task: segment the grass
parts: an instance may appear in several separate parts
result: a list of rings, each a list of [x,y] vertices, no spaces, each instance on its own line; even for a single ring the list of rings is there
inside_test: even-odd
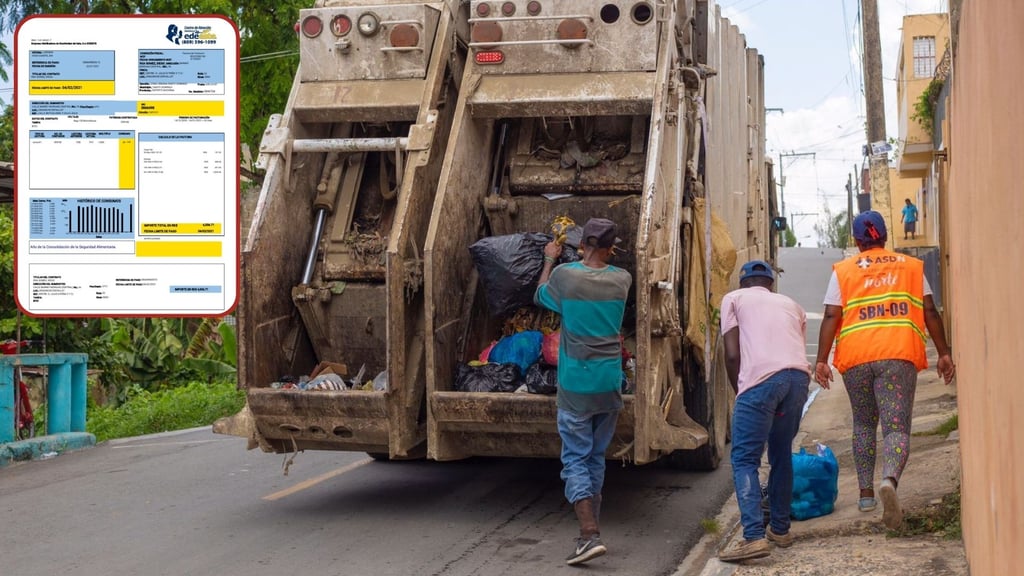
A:
[[[943,497],[939,504],[930,506],[921,511],[908,513],[903,524],[898,530],[889,532],[889,536],[904,537],[909,537],[927,534],[938,534],[947,539],[954,540],[962,539],[961,514],[961,494],[958,486],[956,491]]]
[[[719,533],[721,529],[719,522],[713,518],[703,518],[700,522],[703,529],[705,533],[714,535]]]
[[[234,382],[212,383],[193,382],[185,386],[152,392],[137,388],[133,389],[124,403],[117,407],[90,406],[87,415],[87,430],[95,435],[98,442],[106,440],[209,425],[218,418],[236,413],[244,405],[244,391],[238,391]]]
[[[936,428],[932,430],[924,432],[916,432],[912,435],[919,436],[933,436],[931,435],[946,437],[952,432],[958,429],[958,414],[954,414]]]

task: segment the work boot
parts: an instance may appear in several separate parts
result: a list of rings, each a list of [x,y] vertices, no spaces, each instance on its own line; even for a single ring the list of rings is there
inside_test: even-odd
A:
[[[588,540],[591,536],[596,535],[600,532],[595,509],[595,499],[589,497],[580,500],[574,503],[574,508],[580,527],[580,537]]]

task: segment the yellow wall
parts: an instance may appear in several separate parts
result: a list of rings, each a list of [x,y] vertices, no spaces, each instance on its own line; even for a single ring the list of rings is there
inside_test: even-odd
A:
[[[927,163],[930,162],[931,144],[931,136],[913,119],[915,103],[931,82],[931,69],[927,78],[919,78],[915,77],[913,43],[914,37],[926,37],[931,36],[935,38],[935,65],[939,63],[945,50],[949,35],[948,14],[925,14],[904,17],[899,65],[897,73],[897,102],[899,122],[899,135],[901,156],[898,167],[903,175],[922,176],[925,172]]]
[[[1024,309],[1020,304],[1019,288],[1024,280],[1024,236],[1020,233],[1024,196],[1020,191],[1021,160],[1024,152],[1020,129],[1024,124],[1020,75],[1015,73],[1024,59],[1024,36],[1020,29],[1024,18],[1024,2],[964,1],[951,95],[950,174],[948,229],[952,299],[954,358],[958,368],[957,382],[961,441],[963,534],[971,574],[989,576],[1021,574],[1024,563],[1024,386],[1020,385],[1024,344]]]

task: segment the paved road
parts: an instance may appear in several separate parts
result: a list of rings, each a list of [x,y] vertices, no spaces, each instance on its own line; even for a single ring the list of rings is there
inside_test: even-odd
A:
[[[160,575],[279,576],[283,574],[489,576],[579,573],[562,562],[576,529],[574,515],[562,496],[558,462],[537,460],[483,459],[452,463],[415,462],[379,463],[354,453],[312,452],[297,455],[287,477],[282,472],[284,457],[246,451],[242,439],[214,435],[205,430],[107,443],[92,449],[0,470],[0,506],[5,524],[0,552],[0,575]],[[681,473],[657,467],[626,468],[610,463],[602,531],[612,553],[587,569],[597,574],[671,574],[702,533],[700,519],[714,516],[733,488],[727,463],[715,473]],[[840,252],[805,248],[782,250],[780,290],[794,297],[812,314],[807,327],[810,344],[816,341],[823,295],[831,263],[840,257]]]
[[[576,528],[572,511],[563,501],[557,461],[484,459],[452,463],[414,462],[379,463],[355,453],[311,452],[298,454],[287,477],[282,474],[283,457],[247,451],[242,439],[214,435],[205,430],[160,437],[143,437],[0,470],[0,506],[6,526],[0,552],[0,575],[11,576],[58,575],[187,575],[250,576],[291,574],[346,575],[524,575],[573,573],[563,562]],[[591,568],[602,574],[670,574],[701,535],[700,519],[715,515],[732,487],[727,466],[714,473],[681,473],[656,467],[624,468],[610,462],[603,525],[611,553]]]

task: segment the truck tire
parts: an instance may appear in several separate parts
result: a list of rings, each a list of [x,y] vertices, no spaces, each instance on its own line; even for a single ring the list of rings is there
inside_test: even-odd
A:
[[[366,452],[367,455],[376,461],[389,462],[390,460],[389,454],[385,452]]]
[[[678,450],[667,456],[667,463],[671,468],[683,470],[707,471],[716,470],[727,453],[733,397],[725,368],[724,349],[720,341],[712,368],[711,382],[705,382],[703,369],[693,356],[688,353],[690,366],[688,372],[690,380],[686,385],[687,389],[685,400],[688,415],[695,421],[706,428],[709,434],[708,443],[694,450]]]

